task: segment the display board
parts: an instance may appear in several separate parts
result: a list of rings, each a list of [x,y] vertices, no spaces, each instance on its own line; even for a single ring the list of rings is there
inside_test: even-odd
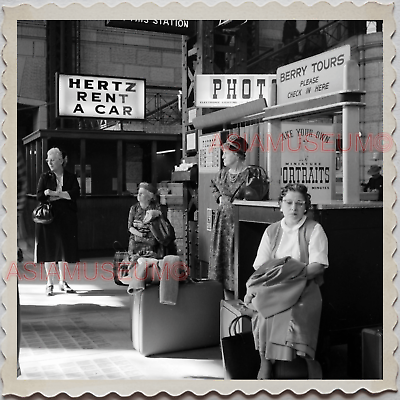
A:
[[[78,117],[104,119],[109,118],[119,120],[145,119],[145,96],[146,90],[145,83],[145,79],[131,78],[130,79],[124,78],[100,76],[72,75],[57,74],[56,80],[57,88],[57,108],[58,116]]]
[[[269,106],[267,99],[270,98],[270,94],[273,79],[275,79],[275,75],[269,74],[223,74],[213,74],[209,75],[205,74],[197,74],[195,80],[195,91],[196,95],[195,100],[196,107],[203,108],[223,108],[235,106],[265,97],[267,102],[267,106]]]
[[[335,186],[335,149],[336,143],[333,131],[333,125],[303,122],[282,122],[280,138],[275,145],[274,151],[282,151],[281,156],[281,185],[282,187],[289,183],[300,183],[307,186],[313,203],[329,201],[332,199],[332,190]]]
[[[280,105],[306,100],[329,94],[343,90],[344,80],[344,69],[346,61],[350,60],[350,45],[347,45],[283,66],[277,69],[277,104]]]

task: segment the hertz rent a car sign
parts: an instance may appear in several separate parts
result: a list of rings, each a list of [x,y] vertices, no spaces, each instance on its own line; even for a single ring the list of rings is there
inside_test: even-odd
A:
[[[104,119],[115,119],[119,120],[128,119],[145,119],[145,79],[131,79],[111,77],[102,77],[75,75],[68,75],[58,74],[57,83],[58,116],[68,116]]]

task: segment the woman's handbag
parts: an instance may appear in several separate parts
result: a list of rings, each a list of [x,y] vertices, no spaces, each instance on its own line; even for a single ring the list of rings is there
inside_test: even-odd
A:
[[[251,165],[249,168],[249,174],[247,180],[241,190],[240,197],[241,197],[247,200],[251,200],[255,201],[260,200],[264,200],[268,198],[269,190],[269,183],[267,175],[265,171],[262,167]]]
[[[32,214],[32,218],[35,223],[42,224],[49,224],[53,221],[54,217],[52,210],[52,205],[49,203],[41,203],[33,210]]]
[[[255,201],[259,201],[268,199],[269,193],[269,182],[268,177],[265,171],[262,167],[254,165],[250,165],[248,168],[248,175],[246,179],[235,191],[231,197],[231,203],[235,198],[236,194],[238,194],[238,199],[242,199]]]
[[[173,227],[167,218],[158,217],[150,223],[150,230],[156,240],[164,246],[168,246],[171,242],[175,240],[175,232]]]
[[[237,333],[237,327],[238,323],[241,318],[252,318],[247,315],[241,315],[235,318],[234,318],[229,327],[229,336],[222,338],[221,341],[222,353],[223,361],[227,379],[245,379],[243,380],[257,379],[260,366],[260,356],[258,350],[255,349],[255,346],[252,332]]]

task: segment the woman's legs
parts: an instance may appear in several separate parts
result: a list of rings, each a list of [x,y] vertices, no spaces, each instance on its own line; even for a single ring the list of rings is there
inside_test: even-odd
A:
[[[266,359],[264,354],[260,353],[260,357],[261,361],[259,372],[257,378],[259,380],[267,380],[272,378],[272,360]]]
[[[65,265],[68,269],[68,263],[64,261],[65,262],[58,262],[59,272],[59,289],[68,293],[75,293],[75,292],[68,284],[65,280]]]
[[[149,282],[158,283],[160,280],[159,271],[158,260],[154,258],[139,257],[136,262],[132,265],[130,274],[131,280],[127,292],[132,295],[136,291],[144,290],[146,283],[151,283]]]
[[[51,266],[51,265],[56,263],[52,262],[45,262],[44,264],[45,266],[47,282],[46,285],[46,295],[51,296],[54,294],[53,291],[53,286],[50,272]]]

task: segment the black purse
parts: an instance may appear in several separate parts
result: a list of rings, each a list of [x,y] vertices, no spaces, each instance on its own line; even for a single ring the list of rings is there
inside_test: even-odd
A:
[[[233,379],[250,380],[257,379],[260,366],[260,354],[255,348],[255,346],[252,332],[237,333],[237,324],[241,318],[247,318],[251,320],[251,317],[245,315],[241,315],[232,320],[229,329],[229,336],[225,337],[221,339],[222,354],[223,362],[226,374],[226,379],[235,380]]]
[[[54,217],[52,209],[52,205],[49,203],[41,203],[33,210],[32,214],[32,218],[35,223],[42,224],[49,224],[53,221]]]

